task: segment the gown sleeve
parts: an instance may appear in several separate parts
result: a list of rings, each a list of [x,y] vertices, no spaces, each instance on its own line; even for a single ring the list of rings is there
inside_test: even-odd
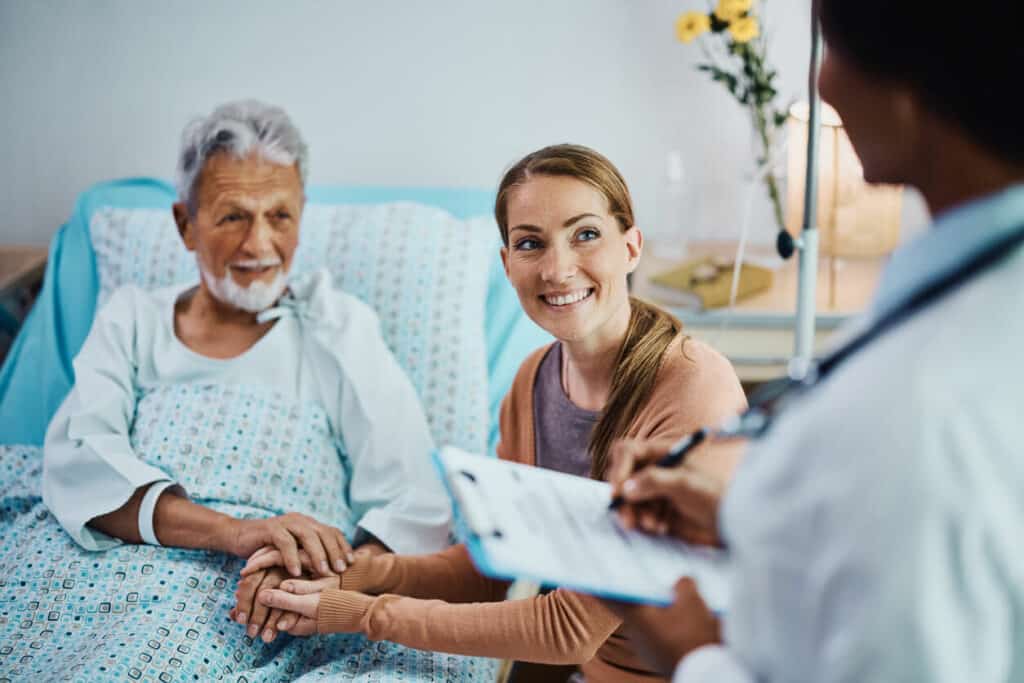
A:
[[[142,486],[170,479],[165,472],[142,461],[134,452],[128,437],[135,408],[136,347],[135,334],[139,292],[132,287],[117,291],[100,311],[80,352],[73,362],[75,384],[49,425],[45,439],[42,490],[44,502],[61,525],[79,545],[88,550],[105,550],[122,542],[86,525],[91,519],[118,509]]]

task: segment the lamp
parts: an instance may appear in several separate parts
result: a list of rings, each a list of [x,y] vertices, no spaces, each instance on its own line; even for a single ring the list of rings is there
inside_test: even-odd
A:
[[[837,112],[825,103],[821,103],[821,117],[816,224],[820,232],[820,251],[829,257],[829,301],[832,308],[836,306],[836,267],[838,258],[876,258],[891,252],[898,244],[902,194],[902,187],[870,185],[864,180],[862,167],[844,130]],[[787,123],[789,152],[788,156],[787,195],[785,218],[788,232],[799,236],[803,216],[806,167],[805,151],[808,140],[809,103],[799,101],[790,108]]]

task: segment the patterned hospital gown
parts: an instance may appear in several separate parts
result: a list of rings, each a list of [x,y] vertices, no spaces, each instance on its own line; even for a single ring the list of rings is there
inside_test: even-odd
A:
[[[124,544],[95,552],[74,541],[40,499],[43,456],[38,448],[12,447],[0,451],[0,680],[149,681],[266,681],[289,680],[428,681],[493,681],[495,661],[426,652],[346,634],[301,638],[281,636],[270,645],[248,638],[241,626],[228,620],[242,560],[221,553]],[[264,517],[291,511],[303,512],[352,534],[358,521],[344,492],[354,464],[321,404],[259,384],[194,382],[150,383],[138,389],[128,439],[137,458],[183,486],[194,501],[236,517]]]

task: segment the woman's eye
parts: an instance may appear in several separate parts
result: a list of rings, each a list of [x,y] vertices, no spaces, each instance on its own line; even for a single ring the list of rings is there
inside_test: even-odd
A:
[[[540,245],[538,241],[534,239],[530,238],[525,239],[521,240],[515,244],[516,251],[531,251],[537,249]]]
[[[587,228],[580,231],[577,235],[577,240],[582,241],[591,241],[596,239],[600,237],[600,233],[598,230],[591,228]]]

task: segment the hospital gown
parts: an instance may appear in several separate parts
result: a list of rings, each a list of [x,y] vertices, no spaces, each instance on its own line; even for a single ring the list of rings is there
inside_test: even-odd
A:
[[[344,680],[491,680],[494,662],[425,652],[345,634],[301,639],[283,636],[267,646],[227,619],[243,560],[218,552],[124,544],[85,525],[90,518],[119,508],[138,487],[163,480],[175,483],[196,502],[235,517],[267,517],[295,510],[342,529],[350,539],[370,533],[398,552],[430,552],[446,545],[450,510],[428,460],[432,441],[415,392],[380,338],[375,314],[355,299],[331,289],[325,272],[292,285],[292,293],[269,315],[278,321],[250,350],[231,360],[214,360],[195,353],[178,341],[173,328],[174,305],[182,287],[148,293],[130,287],[117,292],[100,313],[75,365],[76,385],[48,429],[42,473],[37,451],[16,448],[1,455],[6,468],[0,488],[0,679],[121,680],[289,680],[326,677]]]

